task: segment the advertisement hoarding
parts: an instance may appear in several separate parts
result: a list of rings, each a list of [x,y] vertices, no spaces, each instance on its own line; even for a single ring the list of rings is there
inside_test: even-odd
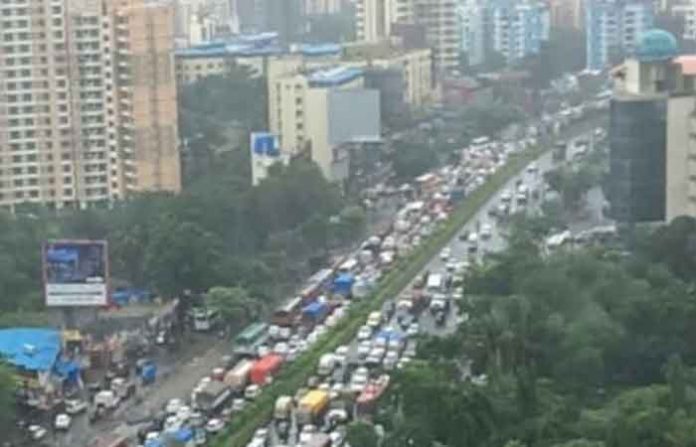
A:
[[[55,307],[60,306],[104,306],[108,304],[108,254],[106,241],[66,240],[61,241],[50,241],[44,244],[42,252],[45,299],[47,306]]]

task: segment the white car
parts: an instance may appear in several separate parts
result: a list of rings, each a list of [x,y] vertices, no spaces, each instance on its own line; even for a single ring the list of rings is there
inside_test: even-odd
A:
[[[54,423],[54,428],[57,430],[68,430],[70,426],[72,421],[70,416],[64,413],[61,413],[56,416]]]
[[[276,343],[273,349],[274,353],[279,355],[285,357],[287,356],[289,351],[289,347],[287,343],[281,342],[277,343]]]
[[[211,419],[206,423],[205,430],[209,433],[213,434],[218,433],[223,430],[224,426],[224,422],[220,419],[214,418],[212,419]]]
[[[257,354],[259,358],[267,356],[269,353],[270,355],[271,350],[268,346],[264,345],[262,345],[257,348]]]
[[[410,325],[409,326],[407,330],[407,335],[411,337],[414,336],[418,335],[420,330],[419,325],[416,321]]]
[[[362,392],[367,384],[368,380],[368,374],[369,374],[365,368],[358,368],[351,378],[351,382],[350,386],[351,390],[357,393]]]
[[[448,260],[450,256],[451,252],[448,246],[440,252],[440,258],[443,262]]]
[[[357,335],[358,340],[361,341],[367,340],[371,338],[372,334],[372,328],[369,328],[371,327],[365,325],[360,328]]]
[[[281,340],[286,340],[290,338],[291,334],[291,329],[288,327],[281,327],[279,331],[278,336],[277,338]]]
[[[177,418],[183,422],[187,421],[191,416],[193,412],[191,407],[185,405],[180,407],[176,414]]]
[[[65,401],[66,414],[73,415],[78,414],[86,410],[88,406],[86,402],[82,400],[78,399],[70,399]]]
[[[331,446],[334,447],[339,447],[343,445],[344,445],[344,443],[345,437],[343,433],[339,431],[333,431],[328,434],[330,435],[329,436],[331,441]]]
[[[397,352],[393,351],[389,351],[385,356],[382,363],[383,365],[384,370],[389,371],[393,370],[396,366],[399,361],[399,356]]]
[[[170,399],[167,404],[165,410],[167,414],[176,414],[183,405],[184,405],[182,400],[177,398],[173,398],[175,399]]]
[[[246,405],[246,401],[241,398],[237,398],[232,401],[232,411],[233,413],[237,413],[243,411]]]
[[[349,350],[348,346],[343,345],[336,348],[334,358],[337,363],[341,364],[345,364]]]
[[[252,400],[256,399],[259,395],[261,391],[260,387],[256,384],[252,384],[252,385],[247,386],[244,392],[244,397],[248,400]]]
[[[480,235],[482,239],[490,239],[492,235],[492,228],[490,224],[483,224],[481,227],[480,231]]]
[[[359,358],[362,359],[366,358],[369,354],[371,350],[371,345],[369,341],[362,341],[358,346],[357,353]]]
[[[38,440],[42,439],[46,436],[47,432],[48,431],[44,428],[38,425],[30,425],[28,428],[28,433],[32,440]]]

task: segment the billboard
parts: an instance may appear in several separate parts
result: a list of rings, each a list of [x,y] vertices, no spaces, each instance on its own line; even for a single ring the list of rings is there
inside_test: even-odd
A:
[[[107,245],[106,241],[64,240],[66,241],[51,241],[44,244],[42,252],[45,299],[47,306],[104,306],[108,304],[108,264]]]

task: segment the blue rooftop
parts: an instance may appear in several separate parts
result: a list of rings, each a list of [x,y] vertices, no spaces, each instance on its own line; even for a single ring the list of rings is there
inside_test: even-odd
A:
[[[676,57],[679,53],[677,41],[675,37],[669,32],[659,29],[653,29],[643,33],[640,37],[635,53],[635,57],[642,62],[648,62],[665,61]]]
[[[342,46],[338,44],[332,43],[325,43],[321,44],[304,44],[299,47],[299,52],[306,56],[317,56],[336,55],[340,54],[342,50]]]
[[[338,86],[344,84],[360,77],[363,75],[363,70],[359,68],[349,67],[339,67],[334,69],[316,71],[308,75],[308,80],[311,87],[327,87]]]
[[[50,329],[20,328],[7,329],[0,330],[0,356],[12,364],[21,368],[32,371],[47,371],[53,368],[61,348],[61,339],[58,331]]]

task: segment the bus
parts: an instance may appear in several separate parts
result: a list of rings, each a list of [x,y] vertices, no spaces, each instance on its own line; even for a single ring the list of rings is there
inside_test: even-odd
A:
[[[255,354],[256,348],[264,343],[267,337],[268,331],[268,326],[266,323],[258,322],[259,323],[254,323],[245,328],[235,339],[235,345],[236,343],[235,351],[239,353],[248,353]]]
[[[307,302],[312,301],[322,294],[325,287],[327,287],[334,273],[333,269],[326,268],[321,270],[320,270],[310,277],[301,292],[300,295],[306,303]]]
[[[271,318],[271,323],[278,326],[287,327],[293,326],[302,307],[303,301],[302,297],[297,297],[275,310]]]
[[[219,318],[219,314],[217,310],[205,308],[193,308],[193,330],[201,332],[206,332],[211,330],[217,325]]]

